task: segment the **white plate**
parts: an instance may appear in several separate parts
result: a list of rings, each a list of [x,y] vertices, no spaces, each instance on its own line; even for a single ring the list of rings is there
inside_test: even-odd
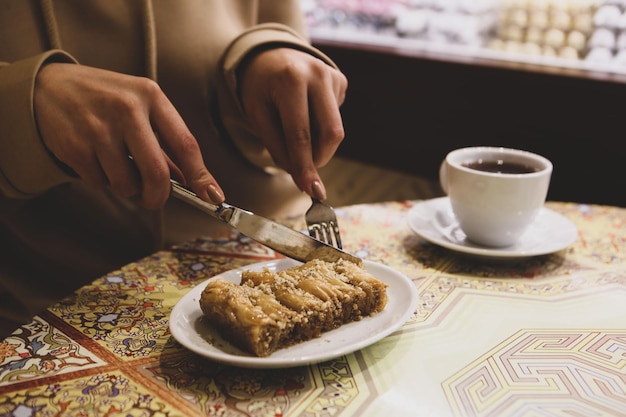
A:
[[[258,263],[220,274],[198,285],[181,298],[172,311],[170,318],[170,331],[176,340],[191,351],[216,361],[242,367],[259,368],[274,368],[300,366],[320,362],[353,352],[374,343],[392,333],[403,325],[415,311],[418,299],[416,287],[408,277],[384,265],[364,260],[366,270],[387,285],[388,302],[384,310],[375,315],[356,322],[346,324],[337,329],[323,333],[321,337],[279,350],[267,357],[259,358],[239,350],[220,338],[218,333],[205,319],[199,305],[200,296],[209,280],[220,278],[235,283],[240,283],[242,271],[247,269],[259,271],[266,267],[273,271],[282,270],[301,263],[290,259],[282,259]]]
[[[535,221],[515,244],[504,248],[492,248],[479,245],[468,240],[455,219],[448,196],[419,202],[410,210],[407,216],[409,225],[414,232],[426,240],[449,249],[469,254],[493,257],[525,257],[541,255],[552,253],[568,247],[576,240],[578,232],[576,226],[567,218],[547,208],[542,208]]]

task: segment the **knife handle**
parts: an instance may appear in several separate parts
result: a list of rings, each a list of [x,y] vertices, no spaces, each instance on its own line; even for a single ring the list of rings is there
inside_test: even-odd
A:
[[[223,207],[206,202],[198,197],[195,193],[173,179],[170,179],[172,195],[189,204],[199,209],[217,219],[226,222],[228,221],[224,218]]]

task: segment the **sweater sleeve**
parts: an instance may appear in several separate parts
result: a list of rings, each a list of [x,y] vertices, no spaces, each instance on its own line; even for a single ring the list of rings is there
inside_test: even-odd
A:
[[[39,134],[34,113],[33,99],[36,75],[43,64],[51,62],[77,63],[70,55],[58,50],[52,50],[26,59],[10,63],[0,62],[0,195],[11,198],[26,198],[34,196],[55,186],[75,179],[60,166],[46,148]]]
[[[286,25],[275,23],[265,23],[256,26],[243,33],[233,41],[224,54],[220,63],[221,68],[218,72],[218,93],[220,122],[241,153],[251,162],[257,166],[271,172],[275,166],[268,151],[262,145],[260,141],[246,119],[243,107],[239,100],[237,73],[239,66],[247,55],[258,47],[276,45],[298,49],[308,53],[320,59],[330,66],[337,67],[329,57],[311,45],[303,35]]]

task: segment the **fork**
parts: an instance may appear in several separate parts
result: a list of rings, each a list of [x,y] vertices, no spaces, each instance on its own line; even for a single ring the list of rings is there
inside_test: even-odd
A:
[[[305,214],[305,218],[309,235],[321,241],[342,250],[342,245],[340,233],[336,216],[333,208],[324,202],[316,198],[312,198],[312,204]]]

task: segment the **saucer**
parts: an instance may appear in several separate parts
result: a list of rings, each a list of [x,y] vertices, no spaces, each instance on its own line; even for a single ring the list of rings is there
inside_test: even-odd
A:
[[[430,242],[452,250],[469,254],[493,257],[527,257],[547,254],[559,251],[569,246],[576,240],[578,232],[576,226],[568,219],[558,213],[546,208],[542,208],[534,222],[515,244],[501,248],[494,248],[483,246],[469,241],[459,226],[452,211],[451,205],[448,197],[442,197],[417,203],[408,213],[407,218],[410,227],[417,235]]]

